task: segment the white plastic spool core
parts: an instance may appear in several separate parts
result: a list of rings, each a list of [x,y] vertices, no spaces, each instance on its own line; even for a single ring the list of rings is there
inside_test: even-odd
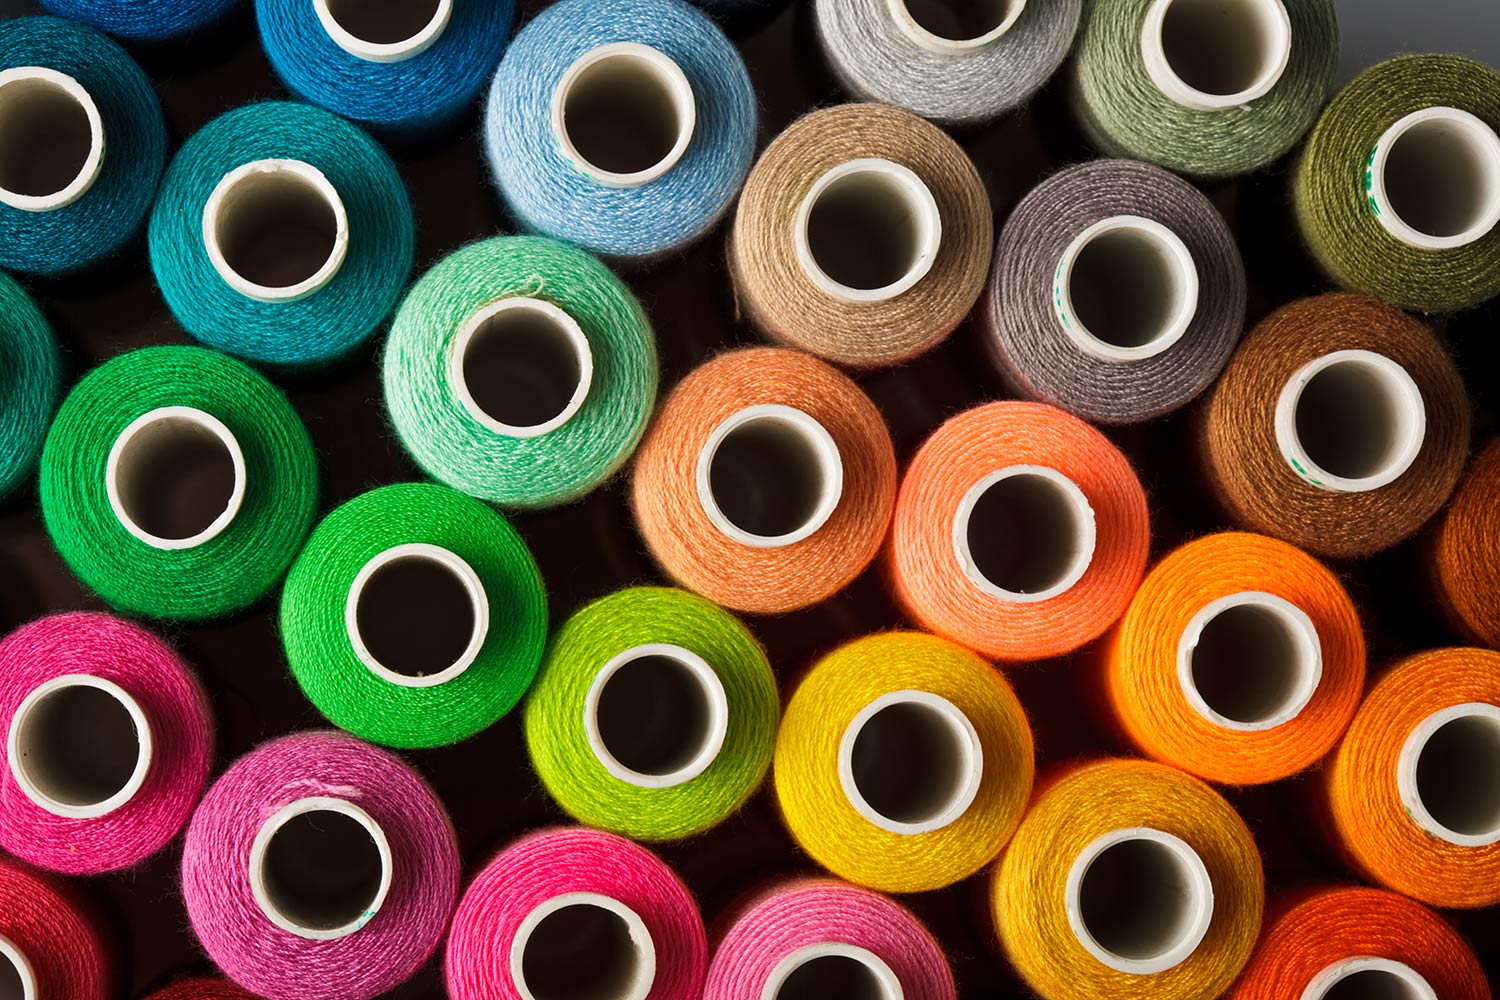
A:
[[[0,1000],[41,1000],[39,983],[33,966],[23,951],[14,942],[0,934]]]
[[[102,118],[89,92],[75,78],[45,67],[29,66],[0,70],[0,203],[22,211],[43,212],[62,208],[76,201],[94,184],[102,168],[105,140]]]
[[[1435,990],[1422,975],[1406,964],[1382,958],[1368,957],[1354,957],[1333,964],[1323,969],[1310,982],[1297,1000],[1440,1000]]]
[[[277,927],[308,940],[332,940],[349,936],[365,926],[380,910],[392,885],[394,860],[384,829],[364,810],[348,800],[314,795],[284,805],[261,826],[251,847],[248,874],[253,896],[264,915]]]
[[[217,417],[192,407],[170,406],[151,410],[132,421],[115,439],[106,462],[106,492],[114,516],[132,536],[159,550],[181,550],[196,547],[219,535],[239,513],[248,483],[244,454],[234,434]]]
[[[1287,723],[1302,713],[1316,692],[1323,673],[1321,642],[1314,623],[1303,610],[1280,596],[1258,591],[1245,591],[1220,597],[1201,608],[1184,630],[1177,651],[1178,678],[1186,698],[1199,714],[1221,728],[1243,732],[1265,731]]]
[[[1141,42],[1144,65],[1151,80],[1166,97],[1185,108],[1202,111],[1214,111],[1244,106],[1267,95],[1279,82],[1289,63],[1292,45],[1291,20],[1281,0],[1156,0],[1145,18]]]
[[[786,955],[773,968],[764,985],[759,1000],[904,1000],[904,991],[898,978],[886,962],[868,949],[852,944],[825,942],[806,945]]]
[[[1361,492],[1385,487],[1403,475],[1421,453],[1428,421],[1420,389],[1404,368],[1383,355],[1363,350],[1343,350],[1324,355],[1304,365],[1288,379],[1278,398],[1275,416],[1275,433],[1279,449],[1293,470],[1314,486],[1333,492]]]
[[[443,34],[452,16],[453,0],[312,0],[315,11],[324,30],[333,42],[351,55],[370,62],[389,63],[404,61],[424,52]]]
[[[70,819],[95,819],[109,814],[132,800],[148,777],[154,754],[152,729],[138,701],[112,681],[85,674],[69,674],[55,677],[37,686],[24,698],[12,718],[7,736],[7,752],[12,777],[28,799],[51,814]]]
[[[1094,512],[1086,496],[1074,481],[1051,467],[1018,464],[998,470],[981,479],[965,494],[954,515],[952,534],[955,556],[969,581],[988,595],[1013,603],[1035,603],[1055,597],[1072,588],[1088,570],[1096,547],[1097,530]]]
[[[1092,841],[1074,861],[1065,887],[1065,907],[1071,928],[1079,943],[1097,960],[1115,971],[1137,975],[1155,975],[1177,966],[1197,949],[1212,922],[1215,892],[1206,867],[1196,851],[1179,837],[1149,827],[1116,829]]]
[[[460,330],[452,349],[449,378],[457,397],[471,416],[491,431],[507,437],[529,438],[542,436],[564,425],[581,410],[593,381],[594,363],[589,341],[574,318],[552,302],[531,297],[517,296],[498,300],[476,311]]]
[[[349,219],[339,192],[320,170],[308,163],[286,159],[264,159],[245,164],[224,175],[205,204],[202,227],[205,249],[215,270],[236,292],[258,301],[281,302],[300,300],[327,285],[342,266],[349,250]]]
[[[1488,235],[1500,221],[1500,138],[1490,126],[1470,112],[1439,105],[1416,111],[1395,122],[1378,140],[1370,160],[1367,185],[1379,224],[1399,241],[1418,249],[1439,250],[1463,247]]]
[[[632,908],[611,897],[589,891],[555,896],[533,909],[520,924],[511,945],[509,963],[512,981],[523,1000],[646,1000],[655,981],[657,961],[655,944],[643,920]]]
[[[787,546],[810,537],[828,521],[842,498],[844,469],[838,446],[824,426],[802,410],[779,404],[757,404],[732,413],[713,430],[700,452],[695,478],[700,504],[713,525],[726,536],[749,547],[768,548]]]
[[[1443,709],[1425,718],[1409,735],[1398,758],[1397,777],[1399,794],[1412,820],[1426,832],[1457,846],[1482,847],[1500,842],[1500,707],[1483,703],[1464,703]]]
[[[1011,29],[1025,9],[1026,0],[887,0],[889,13],[900,30],[914,43],[925,50],[940,54],[961,55],[985,48],[997,41]]]
[[[935,198],[926,183],[908,167],[879,157],[850,160],[829,169],[812,185],[800,205],[794,222],[793,239],[799,265],[813,285],[829,296],[848,302],[862,303],[887,301],[911,289],[929,273],[938,255],[942,237],[942,218]]]
[[[552,127],[565,157],[580,171],[606,187],[627,188],[644,185],[665,175],[682,159],[693,137],[697,119],[696,102],[691,83],[679,65],[664,53],[640,43],[622,42],[595,47],[582,55],[565,71],[551,98]]]

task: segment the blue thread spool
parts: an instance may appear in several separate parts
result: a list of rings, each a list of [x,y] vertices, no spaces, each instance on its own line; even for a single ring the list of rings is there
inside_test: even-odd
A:
[[[42,0],[42,5],[52,13],[91,25],[101,31],[132,40],[152,42],[173,39],[208,27],[223,17],[237,4],[239,0]]]

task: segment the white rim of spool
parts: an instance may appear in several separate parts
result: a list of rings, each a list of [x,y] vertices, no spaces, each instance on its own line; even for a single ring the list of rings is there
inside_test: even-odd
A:
[[[618,42],[599,46],[586,52],[573,62],[564,73],[553,93],[551,103],[551,121],[553,132],[565,157],[575,168],[604,186],[614,188],[630,188],[645,185],[665,175],[682,159],[695,133],[697,121],[696,101],[691,83],[682,69],[673,59],[655,48],[635,42]],[[647,168],[630,173],[619,173],[600,168],[585,157],[576,147],[565,125],[567,99],[586,71],[607,60],[636,63],[636,72],[644,71],[670,96],[677,118],[678,131],[674,145],[661,159]]]
[[[1245,591],[1224,596],[1205,605],[1188,623],[1179,642],[1177,657],[1179,683],[1188,701],[1201,716],[1219,727],[1239,732],[1258,732],[1270,730],[1293,720],[1305,709],[1318,689],[1323,671],[1321,642],[1315,625],[1305,611],[1280,596],[1260,591]],[[1224,613],[1236,608],[1254,608],[1273,621],[1284,637],[1290,637],[1295,649],[1290,684],[1286,685],[1275,709],[1250,722],[1232,719],[1211,707],[1199,689],[1195,674],[1194,656],[1205,628]]]
[[[1255,18],[1265,35],[1268,50],[1260,61],[1259,72],[1250,84],[1233,93],[1219,94],[1206,92],[1187,83],[1172,66],[1165,46],[1164,25],[1171,8],[1179,0],[1157,0],[1147,12],[1141,36],[1141,50],[1147,74],[1158,89],[1168,98],[1181,106],[1197,111],[1217,111],[1244,106],[1268,94],[1281,79],[1289,65],[1292,45],[1292,29],[1290,17],[1281,0],[1240,0],[1240,14]]]
[[[972,37],[957,39],[936,34],[920,23],[910,9],[911,0],[886,0],[889,14],[896,25],[911,41],[924,50],[944,55],[963,55],[986,48],[1000,39],[1012,28],[1025,9],[1026,0],[1002,0],[1005,11],[1003,18],[990,30]]]
[[[433,16],[419,31],[405,39],[387,43],[375,43],[359,37],[347,29],[333,13],[329,0],[312,0],[314,9],[325,32],[336,45],[357,58],[376,63],[395,63],[415,57],[430,48],[446,30],[452,16],[453,0],[436,0]]]
[[[1211,924],[1214,907],[1214,891],[1212,881],[1202,859],[1192,847],[1177,836],[1148,827],[1116,829],[1095,839],[1075,859],[1066,882],[1064,904],[1071,929],[1076,939],[1092,957],[1113,970],[1134,975],[1154,975],[1175,967],[1190,956],[1201,943]],[[1187,890],[1176,902],[1186,908],[1184,920],[1175,940],[1150,959],[1133,959],[1120,955],[1101,944],[1087,926],[1083,913],[1082,888],[1089,869],[1106,850],[1128,841],[1150,842],[1163,850]]]
[[[7,961],[13,968],[21,984],[22,990],[19,1000],[40,1000],[40,987],[34,967],[22,949],[7,937],[0,935],[0,961]]]
[[[75,78],[52,69],[38,66],[26,66],[0,70],[0,104],[4,104],[6,91],[19,92],[47,90],[61,91],[84,111],[90,130],[90,143],[88,152],[77,173],[69,183],[55,192],[44,195],[26,195],[0,187],[0,203],[27,212],[45,212],[62,208],[78,200],[92,187],[101,172],[105,148],[105,136],[101,115],[91,95]]]
[[[898,977],[884,960],[866,948],[842,942],[820,942],[802,946],[783,957],[773,968],[765,981],[759,1000],[780,1000],[780,992],[787,982],[798,970],[815,961],[827,958],[843,958],[859,963],[869,972],[878,989],[878,1000],[904,1000],[904,990]],[[876,998],[862,998],[862,1000],[876,1000]]]
[[[1442,250],[1465,246],[1487,236],[1500,222],[1500,136],[1485,122],[1469,112],[1445,106],[1433,106],[1408,114],[1389,127],[1377,141],[1367,166],[1366,187],[1374,205],[1377,220],[1387,232],[1402,243],[1419,249]],[[1483,188],[1470,214],[1473,220],[1458,233],[1438,236],[1417,229],[1400,216],[1392,204],[1387,184],[1387,167],[1392,150],[1401,139],[1417,128],[1442,130],[1448,139],[1459,139],[1459,148],[1483,172]]]
[[[929,273],[939,254],[942,238],[942,218],[937,202],[927,184],[910,168],[886,159],[869,157],[846,161],[826,171],[810,188],[799,206],[793,225],[793,242],[799,265],[810,282],[823,293],[846,302],[869,303],[889,300],[911,289]],[[865,194],[873,199],[894,194],[904,200],[906,214],[917,223],[910,265],[900,278],[882,287],[866,289],[849,286],[831,277],[818,262],[811,246],[809,224],[813,210],[829,188],[838,183],[849,184],[851,180],[870,189]]]
[[[591,387],[594,370],[594,359],[588,338],[572,316],[553,302],[528,296],[515,296],[498,300],[476,311],[459,331],[452,348],[449,379],[457,397],[468,413],[489,430],[504,436],[523,439],[542,436],[563,426],[577,414],[584,404]],[[568,342],[578,363],[579,380],[565,407],[552,418],[534,425],[512,425],[497,419],[483,409],[472,393],[464,373],[467,354],[476,336],[494,318],[513,311],[535,313],[544,319]]]
[[[1312,485],[1331,492],[1362,492],[1381,488],[1395,481],[1409,469],[1420,453],[1424,442],[1427,423],[1425,405],[1419,388],[1404,368],[1385,356],[1367,350],[1341,350],[1324,355],[1306,364],[1291,376],[1282,388],[1275,410],[1275,434],[1280,453],[1296,473]],[[1298,408],[1307,385],[1319,374],[1330,368],[1343,365],[1356,366],[1363,370],[1385,397],[1396,418],[1395,443],[1377,469],[1369,475],[1355,478],[1336,475],[1315,462],[1307,453],[1298,431]]]
[[[1492,790],[1497,802],[1492,803],[1486,829],[1478,833],[1463,833],[1452,829],[1433,816],[1419,786],[1418,767],[1422,755],[1434,735],[1448,724],[1462,720],[1471,720],[1494,731],[1490,735],[1496,746],[1500,748],[1500,707],[1484,703],[1472,702],[1450,706],[1426,717],[1410,734],[1404,744],[1397,762],[1398,791],[1409,816],[1424,831],[1446,842],[1463,847],[1484,847],[1500,842],[1500,789]]]
[[[29,692],[12,716],[7,737],[7,753],[12,776],[28,799],[51,814],[68,819],[95,819],[108,815],[133,799],[144,785],[154,758],[154,744],[151,727],[143,709],[135,698],[113,681],[86,674],[66,674],[49,679]],[[62,802],[46,792],[24,762],[30,754],[22,744],[27,723],[37,708],[49,697],[63,690],[85,687],[99,690],[119,703],[128,715],[135,729],[137,752],[135,765],[125,783],[114,793],[102,800],[85,805]],[[81,739],[90,734],[77,734]]]
[[[248,867],[248,877],[255,902],[266,917],[277,927],[307,940],[334,940],[349,936],[364,927],[382,908],[392,886],[394,862],[389,840],[380,824],[358,805],[343,799],[324,796],[313,796],[294,801],[282,807],[263,823],[252,844]],[[356,918],[341,926],[328,929],[306,928],[298,925],[281,911],[271,898],[265,871],[267,853],[274,836],[291,820],[311,812],[333,812],[352,819],[362,827],[371,840],[380,859],[381,875],[377,889],[367,908]]]
[[[642,919],[631,907],[611,897],[591,892],[573,892],[552,897],[534,908],[522,921],[511,943],[509,965],[512,981],[523,1000],[538,1000],[526,978],[524,970],[525,952],[536,930],[544,920],[561,910],[575,906],[592,906],[609,912],[625,925],[637,964],[635,975],[628,989],[608,1000],[646,1000],[655,981],[657,964],[656,948],[650,932]]]
[[[1342,960],[1326,967],[1313,977],[1301,994],[1299,1000],[1322,1000],[1338,984],[1354,976],[1372,972],[1391,977],[1401,990],[1401,1000],[1439,1000],[1436,991],[1421,974],[1406,964],[1383,958],[1359,956]]]
[[[154,548],[172,551],[189,549],[205,543],[217,536],[233,521],[242,506],[247,485],[247,474],[244,454],[234,434],[216,417],[199,409],[183,406],[167,406],[149,411],[136,418],[117,436],[107,458],[105,477],[106,494],[115,518],[131,535]],[[192,536],[180,539],[163,538],[141,528],[126,509],[121,490],[122,480],[132,480],[132,464],[125,461],[126,451],[139,435],[154,428],[172,437],[174,427],[189,425],[214,436],[229,455],[233,471],[233,485],[225,507],[208,526]],[[153,446],[162,447],[166,441]]]
[[[965,575],[973,585],[988,595],[1012,603],[1037,603],[1063,594],[1079,582],[1090,567],[1097,542],[1097,526],[1094,511],[1086,496],[1072,479],[1050,467],[1035,465],[1016,465],[997,470],[977,482],[963,497],[955,512],[952,525],[952,538],[955,556]],[[1073,529],[1073,551],[1066,570],[1052,586],[1033,592],[1012,591],[994,583],[981,570],[970,543],[970,527],[976,506],[990,489],[1004,480],[1020,476],[1035,477],[1045,481],[1058,491],[1071,517]]]
[[[1136,361],[1156,356],[1176,344],[1186,332],[1197,314],[1200,292],[1199,273],[1190,250],[1175,232],[1157,221],[1134,215],[1122,215],[1100,220],[1079,233],[1063,252],[1055,276],[1053,303],[1055,313],[1066,336],[1079,348],[1092,355],[1110,361]],[[1072,283],[1074,268],[1082,251],[1097,239],[1108,234],[1125,234],[1139,242],[1139,252],[1154,253],[1167,264],[1174,286],[1175,304],[1168,321],[1148,342],[1135,347],[1123,347],[1105,340],[1089,330],[1077,312],[1072,296]]]
[[[223,176],[210,195],[204,207],[202,229],[204,245],[212,265],[221,278],[239,293],[255,300],[269,302],[289,302],[305,298],[327,285],[339,270],[347,257],[350,237],[348,215],[340,194],[322,171],[303,161],[288,159],[263,159],[241,165]],[[247,279],[232,267],[225,256],[218,232],[221,218],[245,192],[241,189],[247,182],[257,187],[269,183],[285,188],[294,185],[312,189],[326,204],[334,216],[335,230],[328,257],[315,272],[299,282],[285,286],[267,286]]]

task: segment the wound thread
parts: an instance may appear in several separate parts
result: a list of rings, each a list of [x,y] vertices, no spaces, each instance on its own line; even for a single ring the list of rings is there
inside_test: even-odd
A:
[[[34,472],[62,388],[61,361],[56,340],[44,316],[24,290],[10,278],[0,274],[0,370],[6,373],[0,384],[0,499],[17,489]]]
[[[1460,485],[1439,527],[1428,554],[1431,574],[1439,601],[1456,627],[1478,644],[1493,647],[1500,646],[1500,608],[1493,596],[1500,592],[1500,443],[1491,442],[1475,460]]]
[[[102,1000],[115,995],[112,958],[101,928],[83,900],[61,881],[39,873],[7,857],[0,857],[0,946],[0,962],[19,970],[17,955],[29,970],[33,989],[39,997],[59,996],[79,1000]]]

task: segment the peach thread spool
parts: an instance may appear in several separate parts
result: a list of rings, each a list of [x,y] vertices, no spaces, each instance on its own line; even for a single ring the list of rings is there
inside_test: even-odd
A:
[[[1474,462],[1443,519],[1430,552],[1430,564],[1437,597],[1455,626],[1473,641],[1489,647],[1500,647],[1500,562],[1500,441],[1492,442]]]

